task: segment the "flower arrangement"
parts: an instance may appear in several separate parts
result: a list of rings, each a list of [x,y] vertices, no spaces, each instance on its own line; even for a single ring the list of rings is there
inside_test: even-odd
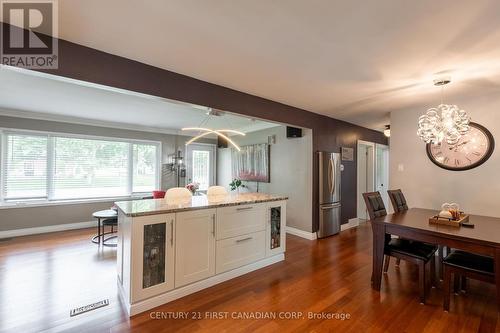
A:
[[[199,183],[193,182],[191,183],[190,183],[185,186],[188,190],[192,192],[193,196],[199,188]]]
[[[243,188],[247,187],[242,183],[243,182],[239,179],[235,178],[235,180],[234,178],[230,184],[229,184],[231,191],[239,190],[240,187]]]

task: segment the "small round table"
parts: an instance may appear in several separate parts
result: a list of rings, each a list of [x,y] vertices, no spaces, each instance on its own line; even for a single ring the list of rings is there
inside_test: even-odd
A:
[[[108,232],[104,232],[104,225],[103,223],[101,232],[101,220],[113,219],[117,219],[118,214],[116,210],[110,209],[107,210],[98,211],[93,213],[93,218],[97,218],[98,224],[98,230],[97,234],[92,238],[92,242],[97,244],[101,244],[101,242],[103,246],[109,246],[116,247],[115,243],[110,244],[106,243],[109,240],[118,236],[113,236],[106,238],[104,238],[105,235],[115,233],[114,231]]]

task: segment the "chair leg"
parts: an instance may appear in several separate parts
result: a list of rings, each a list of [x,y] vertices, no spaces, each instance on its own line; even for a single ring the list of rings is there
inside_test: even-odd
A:
[[[438,249],[439,263],[438,267],[438,271],[439,279],[442,280],[443,280],[443,267],[444,251],[444,247],[440,245],[439,244]]]
[[[426,285],[425,281],[426,277],[425,270],[426,270],[426,266],[424,261],[419,261],[418,265],[419,275],[419,290],[420,302],[421,304],[425,304],[426,289]]]
[[[396,266],[399,266],[401,261],[401,259],[397,258],[396,261]]]
[[[461,279],[461,290],[464,292],[468,291],[467,290],[467,280],[466,276],[462,276]]]
[[[451,273],[449,269],[445,265],[444,269],[443,290],[444,295],[443,302],[443,307],[444,311],[449,311],[450,305],[450,293],[451,293],[450,289],[451,277]]]
[[[452,275],[454,276],[453,287],[454,293],[458,295],[460,291],[460,275],[459,275],[455,273]]]
[[[387,273],[389,267],[390,261],[390,256],[386,255],[388,256],[385,256],[385,260],[384,264],[383,273]]]
[[[430,272],[431,286],[434,288],[438,286],[437,282],[436,273],[436,263],[435,256],[434,254],[430,260]]]

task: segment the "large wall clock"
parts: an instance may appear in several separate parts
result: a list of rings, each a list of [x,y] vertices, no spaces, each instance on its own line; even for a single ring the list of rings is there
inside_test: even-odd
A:
[[[451,146],[444,142],[437,144],[427,144],[426,148],[429,159],[438,166],[447,170],[458,171],[468,170],[477,167],[487,161],[493,152],[495,143],[492,135],[484,126],[471,122],[469,132],[462,136],[459,141],[455,146]]]

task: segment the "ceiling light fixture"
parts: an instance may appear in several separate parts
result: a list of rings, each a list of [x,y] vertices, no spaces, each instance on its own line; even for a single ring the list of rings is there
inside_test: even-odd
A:
[[[185,143],[188,145],[203,137],[210,135],[210,134],[214,134],[221,137],[239,151],[241,150],[239,146],[232,140],[226,135],[223,133],[228,133],[238,135],[245,136],[245,133],[236,130],[228,129],[218,129],[216,130],[204,127],[202,128],[203,124],[207,124],[211,116],[214,116],[218,117],[223,116],[222,112],[211,109],[207,114],[207,118],[201,123],[199,127],[190,127],[182,128],[182,131],[197,131],[200,133],[195,136]]]
[[[390,125],[385,125],[385,127],[384,132],[383,132],[386,137],[390,137]]]
[[[444,86],[452,81],[450,77],[445,77],[434,80],[434,86],[441,86],[441,104],[434,108],[427,109],[427,113],[419,117],[417,134],[420,138],[422,140],[427,143],[438,144],[444,140],[451,146],[457,144],[462,135],[466,134],[469,129],[470,118],[467,113],[456,105],[443,104],[443,98]]]

